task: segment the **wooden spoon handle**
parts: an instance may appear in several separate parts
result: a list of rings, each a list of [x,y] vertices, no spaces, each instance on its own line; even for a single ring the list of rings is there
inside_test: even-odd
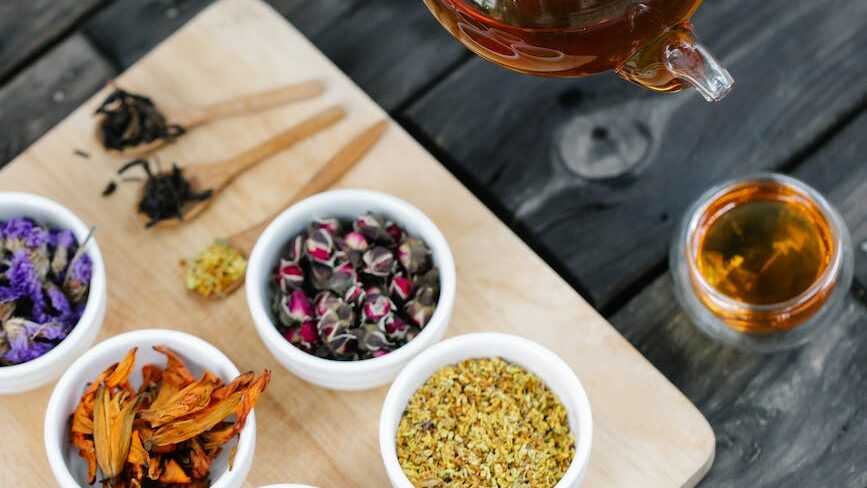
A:
[[[338,106],[332,106],[320,112],[296,125],[249,149],[226,161],[219,163],[218,170],[221,175],[219,182],[204,187],[213,188],[215,191],[223,187],[248,168],[270,156],[299,142],[310,136],[319,132],[341,120],[346,116],[345,110]]]
[[[325,90],[322,81],[314,80],[285,86],[270,90],[238,97],[202,107],[191,107],[172,115],[169,119],[170,123],[177,124],[188,129],[214,119],[238,115],[261,110],[315,97],[321,94]]]
[[[366,129],[341,148],[338,152],[286,202],[275,212],[260,222],[229,238],[229,244],[243,253],[249,256],[259,236],[271,222],[275,218],[287,208],[297,202],[327,189],[341,178],[370,150],[383,134],[388,125],[388,121],[384,120],[376,123]]]

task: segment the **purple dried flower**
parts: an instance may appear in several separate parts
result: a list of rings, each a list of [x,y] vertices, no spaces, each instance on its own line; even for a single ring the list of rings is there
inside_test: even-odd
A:
[[[332,257],[334,246],[333,236],[327,231],[323,229],[319,229],[312,233],[305,243],[305,249],[308,256],[315,261],[322,263],[329,263]]]
[[[56,276],[62,276],[68,264],[69,251],[75,243],[75,239],[73,233],[69,230],[60,230],[52,235],[49,243],[54,247],[54,255],[50,264],[52,273]]]
[[[16,301],[25,295],[24,291],[18,287],[8,286],[0,286],[0,303],[4,304],[8,303],[12,304],[14,309],[14,302]]]
[[[56,345],[47,342],[37,341],[37,339],[58,340],[65,338],[66,334],[62,325],[56,323],[40,324],[21,318],[12,318],[3,322],[3,330],[9,346],[3,356],[3,360],[8,364],[18,364],[29,361],[43,355]]]
[[[377,246],[370,249],[363,254],[363,260],[365,265],[364,272],[375,276],[384,277],[389,275],[392,271],[394,262],[394,258],[391,252],[385,248]]]
[[[397,249],[397,258],[406,271],[412,276],[428,265],[430,251],[421,239],[411,236],[407,236]]]
[[[37,272],[36,266],[32,261],[29,253],[25,248],[14,252],[6,276],[11,286],[15,288],[20,292],[22,297],[27,296],[32,303],[32,318],[41,323],[46,320],[44,313],[44,297],[42,285]]]
[[[72,301],[76,303],[82,302],[87,294],[92,274],[92,262],[89,256],[85,254],[80,254],[71,262],[64,281],[64,290]]]

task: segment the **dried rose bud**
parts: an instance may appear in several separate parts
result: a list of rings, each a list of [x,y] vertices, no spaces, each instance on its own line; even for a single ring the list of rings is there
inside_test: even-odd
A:
[[[366,319],[372,322],[377,322],[392,311],[393,305],[387,297],[381,294],[377,293],[374,294],[368,293],[363,306],[363,314]]]
[[[281,334],[287,341],[296,346],[301,346],[300,326],[292,326],[292,327],[285,328]]]
[[[412,280],[400,274],[395,275],[389,286],[389,292],[391,297],[402,302],[407,300],[411,296],[413,289],[413,285]]]
[[[337,235],[340,231],[341,226],[339,220],[335,218],[320,218],[314,220],[314,227],[317,229],[322,229],[328,232],[333,235]]]
[[[369,246],[366,238],[360,232],[352,231],[343,236],[344,249],[348,251],[358,251],[363,252],[367,250]]]
[[[338,356],[344,356],[353,349],[352,346],[356,339],[355,335],[351,334],[345,329],[336,329],[326,337],[323,337],[323,341],[327,348],[334,354]]]
[[[430,255],[430,251],[421,239],[411,236],[407,236],[397,249],[397,257],[402,266],[405,268],[410,275],[415,275],[418,271],[427,267]]]
[[[343,302],[341,298],[329,291],[322,291],[314,298],[314,304],[316,315],[320,317],[324,315],[329,311],[334,310]]]
[[[284,261],[298,264],[303,254],[304,246],[304,237],[300,235],[295,237],[288,243],[281,256],[281,260]]]
[[[313,317],[313,308],[310,301],[303,291],[299,290],[294,290],[284,299],[282,305],[285,313],[292,321],[299,322],[303,322],[309,320]]]
[[[382,330],[375,323],[365,323],[357,332],[358,337],[357,337],[359,349],[370,352],[380,351],[385,349],[392,345]]]
[[[388,222],[386,225],[386,231],[390,236],[393,242],[397,243],[402,241],[404,234],[403,229],[399,226],[393,222]]]
[[[301,324],[299,328],[299,335],[301,340],[301,344],[311,349],[317,341],[318,335],[315,324],[311,321],[306,321]]]
[[[353,288],[357,280],[355,268],[351,262],[347,261],[337,265],[332,269],[332,273],[328,281],[328,288],[338,294],[343,295]]]
[[[317,290],[329,290],[332,273],[332,269],[330,265],[316,262],[311,262],[309,277],[313,286]]]
[[[358,218],[353,225],[355,231],[361,233],[369,242],[389,242],[391,239],[391,235],[385,230],[385,224],[381,218],[369,213]]]
[[[380,328],[384,329],[389,340],[394,341],[399,341],[405,339],[406,335],[410,328],[411,327],[394,314],[390,314],[382,318]]]
[[[415,298],[408,302],[405,307],[405,311],[417,326],[423,327],[427,324],[434,312],[436,305],[436,295],[432,289],[428,288],[421,288],[418,292]]]
[[[361,304],[365,298],[366,292],[363,284],[356,275],[356,281],[354,285],[345,293],[344,297],[345,301],[354,304]]]
[[[376,276],[383,277],[388,276],[391,272],[393,268],[394,258],[391,252],[385,248],[377,246],[370,249],[364,253],[363,259],[365,266],[364,271],[369,274]]]
[[[277,282],[284,293],[288,293],[292,290],[299,288],[303,285],[304,279],[304,272],[302,268],[295,263],[281,259],[280,265],[277,270],[276,277]]]
[[[332,257],[334,246],[333,236],[327,231],[323,229],[319,229],[312,234],[305,242],[305,249],[308,256],[315,261],[322,263],[329,263]]]
[[[433,268],[422,274],[415,276],[414,285],[416,289],[428,288],[433,290],[434,295],[438,295],[440,290],[440,283],[439,274],[437,268]]]

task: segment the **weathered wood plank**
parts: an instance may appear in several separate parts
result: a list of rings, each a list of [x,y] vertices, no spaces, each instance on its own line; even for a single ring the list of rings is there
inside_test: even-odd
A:
[[[784,486],[858,488],[867,486],[867,332],[867,309],[852,298],[844,315],[819,340],[795,352],[766,356],[745,354],[712,342],[690,325],[676,304],[667,273],[611,318],[614,325],[703,411],[717,434],[716,462],[701,488],[741,486],[755,488]],[[863,157],[867,149],[867,114],[863,115],[793,174],[819,189],[838,207],[850,227],[855,244],[867,241],[867,166]],[[856,262],[867,260],[867,252],[856,250]]]
[[[97,53],[83,36],[76,34],[68,38],[35,63],[19,74],[0,90],[0,166],[6,163],[103,86],[114,73],[109,63]]]
[[[117,0],[109,6],[101,10],[82,26],[82,30],[95,45],[122,69],[129,67],[205,7],[214,0]]]
[[[30,58],[53,42],[83,16],[104,2],[104,0],[39,0],[17,1],[8,0],[0,3],[0,80],[5,79],[22,66]]]
[[[371,2],[363,2],[351,12],[312,37],[313,42],[332,60],[387,111],[392,111],[429,84],[467,58],[467,51],[444,31],[429,12],[421,0],[379,0]]]
[[[395,108],[463,57],[465,51],[444,32],[430,15],[421,0],[381,0],[374,2],[359,0],[270,0],[271,5],[287,18],[387,110]],[[164,0],[119,0],[92,18],[84,27],[86,34],[121,67],[127,68],[213,0],[168,1]]]
[[[693,93],[661,95],[641,90],[610,75],[569,81],[541,79],[514,74],[479,59],[467,63],[404,115],[456,162],[450,169],[493,195],[511,223],[544,256],[553,256],[553,267],[585,285],[594,304],[606,308],[661,266],[674,219],[696,195],[720,179],[745,172],[785,166],[867,101],[867,58],[861,50],[867,42],[867,1],[791,2],[787,0],[708,0],[698,11],[696,23],[703,40],[731,70],[739,86],[720,104],[708,105]],[[610,176],[599,180],[581,177],[588,174]]]

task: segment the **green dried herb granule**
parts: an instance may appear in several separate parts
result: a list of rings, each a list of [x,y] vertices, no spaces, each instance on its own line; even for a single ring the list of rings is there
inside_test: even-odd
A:
[[[574,437],[570,430],[566,410],[556,395],[535,375],[518,366],[497,358],[467,360],[441,369],[435,373],[418,389],[410,400],[398,428],[396,443],[398,460],[409,480],[417,487],[553,487],[564,475],[574,457]]]

